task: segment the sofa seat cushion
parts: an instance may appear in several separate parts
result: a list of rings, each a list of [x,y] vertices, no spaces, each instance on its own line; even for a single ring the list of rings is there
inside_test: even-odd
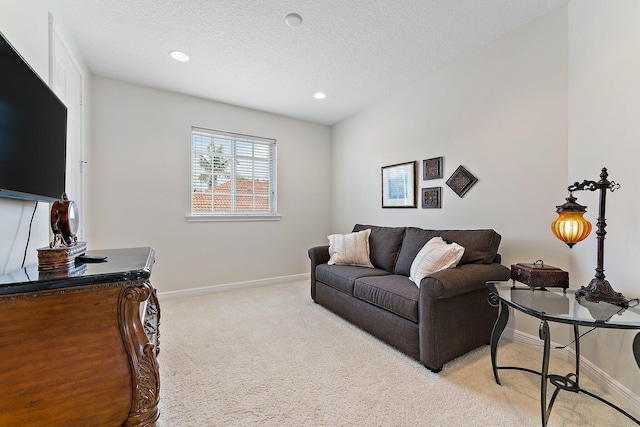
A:
[[[407,276],[393,275],[372,277],[372,276],[359,278],[355,282],[353,290],[353,295],[357,298],[387,310],[391,312],[414,322],[418,323],[418,312],[419,290],[413,282]]]
[[[316,280],[321,282],[335,289],[353,296],[354,282],[358,279],[367,276],[390,276],[389,272],[382,270],[373,268],[344,265],[335,265],[321,264],[316,267]]]

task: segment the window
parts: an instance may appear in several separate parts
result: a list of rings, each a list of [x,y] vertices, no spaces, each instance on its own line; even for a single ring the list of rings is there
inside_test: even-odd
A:
[[[261,217],[269,216],[276,217],[276,140],[194,127],[192,131],[191,180],[191,218],[218,216],[227,217],[232,216]]]

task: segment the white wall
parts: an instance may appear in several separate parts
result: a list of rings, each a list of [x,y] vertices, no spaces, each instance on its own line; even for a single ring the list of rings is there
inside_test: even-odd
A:
[[[75,51],[72,38],[65,33],[64,24],[58,17],[55,6],[48,0],[2,0],[0,4],[0,30],[45,82],[49,82],[49,52],[48,48],[49,12],[53,13],[58,27],[73,53],[75,59],[85,71],[85,75],[89,75],[80,56]],[[0,256],[0,274],[14,270],[21,266],[28,238],[29,226],[35,203],[31,201],[23,201],[0,198]],[[46,203],[39,203],[34,219],[26,255],[26,264],[37,263],[37,248],[47,246],[49,242],[49,213],[50,205]]]
[[[92,89],[93,143],[89,162],[90,216],[92,226],[87,238],[90,249],[152,245],[156,250],[156,262],[153,272],[153,285],[161,292],[287,276],[309,272],[309,262],[306,252],[309,247],[325,243],[330,229],[330,128],[307,122],[94,76]],[[281,221],[189,223],[184,219],[190,208],[190,126],[196,126],[277,139],[277,157],[278,210],[282,215]]]
[[[505,36],[444,69],[429,76],[335,126],[332,145],[333,183],[333,232],[348,232],[356,222],[383,225],[408,225],[437,229],[493,228],[503,236],[500,250],[503,266],[542,259],[545,263],[569,270],[569,249],[551,234],[550,224],[556,216],[555,206],[563,203],[566,196],[568,113],[567,78],[567,7],[563,7]],[[416,209],[381,209],[381,166],[419,160],[419,188],[442,186],[442,209]],[[480,180],[461,199],[446,185],[446,181],[461,164]],[[444,156],[443,179],[422,181],[422,159]],[[517,315],[511,319],[513,328],[537,337],[539,322],[529,316]],[[570,331],[551,324],[553,336],[563,343]]]
[[[333,232],[347,232],[357,222],[384,225],[411,225],[425,228],[452,229],[493,228],[503,236],[500,251],[505,266],[542,259],[548,264],[569,270],[569,250],[550,233],[550,224],[556,216],[555,206],[564,202],[567,183],[567,8],[563,7],[500,39],[473,54],[372,106],[336,126],[333,133],[332,155],[334,172],[333,189]],[[443,179],[423,181],[420,167],[419,188],[442,186],[442,209],[405,209],[381,209],[381,166],[425,159],[444,156]],[[460,164],[480,180],[460,199],[445,183]],[[529,316],[517,315],[511,320],[515,328],[532,335],[538,335],[538,322]],[[569,332],[552,324],[553,335],[561,342]]]
[[[335,126],[333,134],[333,224],[335,232],[347,232],[357,222],[385,225],[411,225],[427,228],[495,228],[503,237],[500,250],[504,265],[520,262],[532,262],[541,257],[548,264],[569,268],[568,249],[550,233],[550,223],[556,216],[554,207],[564,201],[567,177],[567,11],[564,7],[502,38],[480,50]],[[420,170],[419,188],[442,186],[442,209],[381,209],[381,167],[387,165],[444,156],[444,179],[423,181]],[[464,166],[480,180],[462,199],[446,185],[446,180],[460,164]]]
[[[637,196],[640,188],[640,176],[637,170],[640,150],[640,4],[637,0],[583,0],[570,2],[569,8],[569,181],[598,180],[601,167],[608,167],[609,179],[620,183],[621,189],[607,195],[605,255],[605,274],[615,290],[630,298],[640,297],[640,282],[636,265],[640,256],[640,200]],[[630,351],[636,331],[600,331],[583,339],[583,353],[596,365],[640,396],[640,374]],[[572,286],[587,285],[594,276],[596,264],[596,233],[577,245],[571,251]],[[598,192],[575,192],[579,203],[588,206],[587,218],[595,225],[598,212]]]
[[[541,257],[548,263],[568,268],[568,256],[562,245],[553,240],[548,229],[555,216],[555,206],[563,201],[567,172],[566,7],[494,42],[476,53],[432,75],[341,123],[334,127],[332,156],[334,169],[333,194],[334,200],[333,219],[334,231],[347,231],[357,222],[391,225],[412,225],[430,228],[494,228],[504,236],[501,251],[506,261],[532,262]],[[444,156],[444,179],[423,181],[420,170],[419,188],[442,186],[442,209],[381,209],[381,167],[387,165]],[[446,180],[460,164],[464,166],[480,180],[462,199],[446,185]]]

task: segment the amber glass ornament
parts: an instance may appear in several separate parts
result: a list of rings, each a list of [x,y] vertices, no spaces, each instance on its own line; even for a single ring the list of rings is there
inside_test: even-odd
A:
[[[553,234],[559,239],[567,244],[571,248],[572,246],[588,237],[592,229],[592,224],[586,219],[583,216],[586,211],[586,207],[575,202],[577,200],[571,193],[563,205],[556,206],[559,217],[552,222],[551,227]]]
[[[562,211],[564,212],[558,212],[559,216],[552,222],[551,227],[553,234],[559,239],[566,243],[570,247],[588,237],[592,229],[592,225],[588,220],[583,217],[584,212]]]

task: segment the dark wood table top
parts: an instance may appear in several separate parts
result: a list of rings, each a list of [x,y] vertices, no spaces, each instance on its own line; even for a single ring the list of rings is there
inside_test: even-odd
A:
[[[98,257],[107,257],[104,262],[82,262],[77,259],[74,267],[64,270],[49,272],[38,271],[38,265],[34,264],[0,276],[0,295],[6,295],[94,284],[143,279],[150,277],[155,253],[153,248],[147,247],[132,248],[93,250],[86,251],[86,255]]]

